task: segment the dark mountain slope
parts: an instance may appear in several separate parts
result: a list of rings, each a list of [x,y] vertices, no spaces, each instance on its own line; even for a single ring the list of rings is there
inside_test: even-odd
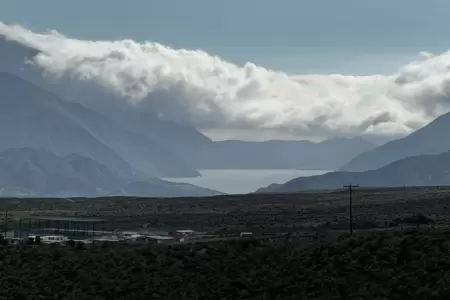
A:
[[[424,127],[412,133],[404,138],[392,141],[369,151],[360,154],[350,161],[348,164],[341,168],[342,171],[363,171],[376,169],[400,159],[412,156],[426,154],[438,154],[450,150],[450,139],[448,133],[450,126],[450,112],[439,117]]]
[[[268,192],[275,193],[296,192],[305,190],[320,189],[336,189],[348,184],[358,184],[363,187],[388,187],[411,186],[423,186],[450,185],[450,152],[446,152],[438,155],[422,155],[405,158],[387,165],[379,169],[362,172],[347,172],[341,171],[328,173],[323,175],[307,177],[300,177],[280,185],[273,185],[259,190],[256,192]]]
[[[89,157],[128,177],[134,176],[133,170],[130,165],[106,145],[100,141],[87,130],[82,127],[65,112],[61,105],[61,101],[58,97],[39,88],[14,75],[7,73],[0,73],[0,151],[12,148],[32,147],[45,149],[59,155],[65,155],[76,153]]]
[[[126,100],[112,94],[92,82],[79,80],[75,78],[63,77],[57,80],[42,75],[40,71],[24,61],[33,56],[39,51],[0,37],[0,70],[16,74],[30,82],[72,103],[80,103],[86,108],[100,113],[114,121],[122,130],[134,133],[134,137],[127,133],[128,138],[108,130],[109,125],[100,126],[89,117],[83,118],[77,117],[81,125],[135,168],[150,174],[162,177],[179,176],[195,176],[199,174],[193,169],[241,169],[245,168],[260,169],[316,169],[335,170],[360,153],[370,150],[374,145],[362,139],[332,139],[322,143],[313,143],[306,141],[278,141],[256,142],[234,141],[214,142],[194,128],[185,124],[189,121],[182,111],[174,111],[171,106],[171,96],[163,91],[156,91],[140,104],[134,106],[128,104]],[[148,142],[137,144],[135,136],[146,137]],[[72,109],[66,109],[67,113],[73,115]],[[161,119],[160,114],[166,117]]]
[[[0,153],[0,188],[5,191],[1,195],[9,194],[7,192],[19,194],[41,195],[45,196],[50,195],[78,195],[82,196],[95,195],[106,193],[113,187],[119,186],[122,180],[117,174],[111,171],[103,165],[98,163],[91,159],[77,154],[73,154],[66,156],[59,156],[43,149],[25,148],[13,148]]]
[[[37,54],[37,50],[31,49],[13,41],[6,40],[0,36],[0,71],[14,74],[40,88],[67,101],[60,104],[64,106],[66,112],[76,118],[80,124],[105,143],[126,160],[134,167],[147,174],[163,177],[172,176],[199,176],[198,172],[182,159],[183,146],[195,146],[197,140],[211,142],[208,138],[191,127],[182,125],[168,120],[162,120],[154,114],[142,112],[118,97],[109,93],[98,86],[89,82],[66,77],[57,79],[50,77],[42,76],[41,72],[30,64],[26,64],[25,60]],[[83,104],[77,106],[71,104]]]
[[[112,149],[128,162],[129,162],[134,169],[146,176],[168,177],[185,176],[198,176],[199,174],[193,167],[188,165],[177,153],[170,149],[177,149],[164,144],[157,139],[153,140],[145,134],[138,133],[129,130],[119,125],[119,123],[101,114],[86,108],[78,103],[62,102],[63,109],[75,119],[81,126],[90,131],[93,135]]]
[[[137,170],[144,176],[184,176],[199,175],[194,169],[189,167],[179,158],[168,149],[143,136],[124,129],[112,120],[101,114],[88,109],[77,103],[67,102],[48,92],[9,73],[0,73],[0,112],[2,128],[0,130],[0,137],[4,142],[0,150],[12,147],[37,147],[47,149],[57,154],[78,153],[92,158],[118,171],[124,172],[127,176],[131,175],[132,169]],[[121,161],[120,168],[114,165]]]
[[[178,184],[164,181],[156,178],[138,181],[123,178],[117,173],[110,170],[105,166],[96,162],[92,159],[78,154],[72,154],[65,156],[58,156],[46,150],[30,148],[15,148],[0,152],[0,196],[40,196],[63,197],[91,197],[113,195],[149,196],[160,197],[187,196],[207,196],[221,194],[217,192],[187,184]]]

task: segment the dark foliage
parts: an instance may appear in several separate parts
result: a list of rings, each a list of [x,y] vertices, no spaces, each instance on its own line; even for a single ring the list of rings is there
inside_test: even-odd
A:
[[[7,228],[19,228],[19,217],[32,215],[36,216],[101,218],[108,221],[103,225],[96,228],[109,230],[119,228],[123,230],[135,230],[141,226],[151,230],[161,230],[168,231],[187,228],[203,232],[215,232],[219,234],[238,233],[242,231],[263,232],[296,232],[300,230],[321,227],[328,222],[333,226],[323,227],[327,229],[348,230],[349,217],[348,202],[348,190],[331,192],[273,195],[232,195],[202,198],[161,198],[109,197],[93,199],[81,198],[61,199],[44,198],[38,199],[1,199],[0,210],[7,210],[12,220]],[[420,212],[427,216],[432,216],[435,224],[450,224],[450,187],[440,188],[362,189],[354,190],[353,208],[354,229],[386,228],[395,219],[413,215]],[[37,228],[38,224],[33,222],[31,228]],[[27,226],[28,222],[24,220],[21,226]],[[0,217],[0,229],[3,222]]]
[[[434,224],[435,222],[434,220],[428,217],[421,213],[418,213],[411,216],[406,217],[402,218],[397,218],[389,225],[392,227],[397,226],[401,224],[406,224],[421,225],[425,225]]]
[[[435,231],[380,233],[361,236],[343,236],[332,242],[318,246],[300,247],[298,242],[283,242],[269,243],[253,240],[165,247],[142,245],[91,245],[84,248],[41,245],[37,247],[29,245],[0,247],[0,299],[234,299],[410,299],[447,299],[450,294],[450,286],[447,281],[450,275],[450,247],[446,233]]]

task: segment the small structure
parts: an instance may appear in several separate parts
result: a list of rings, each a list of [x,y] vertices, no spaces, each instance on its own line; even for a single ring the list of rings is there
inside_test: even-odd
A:
[[[144,236],[140,236],[138,239],[138,241],[144,241],[150,243],[160,244],[171,243],[175,241],[175,238],[170,236],[149,235],[148,235]]]
[[[14,237],[8,240],[10,244],[15,245],[16,245],[24,243],[24,239],[22,238],[18,238]]]
[[[112,235],[114,236],[104,236],[96,237],[91,239],[92,243],[114,243],[119,242],[124,240],[122,239],[117,238],[119,237]]]
[[[80,240],[73,240],[73,242],[77,243],[88,244],[92,244],[93,242],[93,240],[89,239],[82,239]]]
[[[66,237],[61,235],[48,235],[46,236],[40,236],[40,242],[45,244],[62,243],[68,242],[70,240]],[[36,242],[36,235],[31,235],[27,237],[27,238],[33,242]]]
[[[254,236],[253,235],[253,233],[251,232],[241,232],[240,235],[241,238],[250,237]]]
[[[130,237],[138,234],[138,232],[134,231],[125,231],[118,233],[123,237]]]
[[[122,238],[126,240],[135,241],[142,237],[143,237],[143,235],[138,233],[139,232],[123,232],[119,234]]]
[[[25,237],[32,233],[45,235],[52,234],[57,235],[62,233],[69,236],[78,236],[101,235],[109,232],[105,231],[105,229],[109,225],[106,219],[90,218],[64,217],[56,216],[32,216],[30,217],[19,220],[19,228],[15,230],[15,237]]]
[[[195,231],[191,230],[178,230],[174,233],[179,236],[181,235],[182,236],[190,236],[195,234]]]

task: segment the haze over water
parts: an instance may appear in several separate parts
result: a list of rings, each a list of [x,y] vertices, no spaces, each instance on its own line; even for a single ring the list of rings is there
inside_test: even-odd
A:
[[[253,192],[259,188],[275,183],[284,183],[297,177],[304,176],[321,175],[330,171],[318,170],[289,170],[285,169],[275,170],[269,170],[263,169],[259,170],[237,169],[219,170],[211,169],[209,170],[198,170],[202,175],[201,177],[189,178],[184,177],[176,178],[162,178],[174,182],[184,182],[230,194],[243,194]]]

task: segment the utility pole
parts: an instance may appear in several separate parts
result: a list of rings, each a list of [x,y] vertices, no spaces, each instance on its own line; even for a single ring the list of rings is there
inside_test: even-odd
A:
[[[353,222],[352,205],[352,188],[357,187],[359,187],[359,185],[355,185],[349,184],[351,185],[344,185],[344,187],[349,189],[349,230],[351,235],[353,232]]]
[[[4,237],[6,240],[7,230],[7,224],[8,216],[8,212],[5,208],[4,217]]]

